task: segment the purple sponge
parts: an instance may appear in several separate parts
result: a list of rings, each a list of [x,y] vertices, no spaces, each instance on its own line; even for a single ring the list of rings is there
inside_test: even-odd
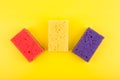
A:
[[[88,28],[84,34],[81,39],[74,48],[72,52],[79,56],[83,59],[88,62],[98,47],[103,39],[104,39],[104,37],[96,32],[90,28]]]

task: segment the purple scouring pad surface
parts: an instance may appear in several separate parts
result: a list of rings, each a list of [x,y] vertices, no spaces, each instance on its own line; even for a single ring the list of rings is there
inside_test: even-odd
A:
[[[95,31],[90,28],[88,28],[85,32],[84,34],[78,42],[76,46],[74,48],[72,52],[79,56],[83,59],[88,62],[91,58],[98,47],[104,38],[103,36],[99,34]]]

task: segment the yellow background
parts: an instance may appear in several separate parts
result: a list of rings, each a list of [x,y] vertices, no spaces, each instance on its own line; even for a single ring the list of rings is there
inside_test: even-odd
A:
[[[55,80],[78,80],[82,79],[83,80],[88,79],[88,80],[92,79],[103,80],[101,79],[114,80],[112,79],[120,80],[120,0],[0,0],[0,80]],[[70,24],[69,25],[69,52],[65,53],[51,53],[47,51],[47,40],[48,42],[47,34],[48,20],[64,20],[69,20]],[[105,37],[105,38],[100,46],[95,53],[95,54],[92,58],[89,63],[88,63],[84,61],[80,58],[72,53],[71,50],[73,48],[84,32],[89,26]],[[29,63],[12,43],[10,40],[13,36],[17,34],[22,28],[27,28],[31,33],[37,40],[45,49],[46,51],[37,57],[33,62]]]

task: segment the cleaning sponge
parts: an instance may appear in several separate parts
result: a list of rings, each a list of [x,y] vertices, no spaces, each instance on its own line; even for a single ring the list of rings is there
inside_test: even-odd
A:
[[[36,56],[42,52],[43,52],[43,49],[32,36],[26,29],[23,29],[23,30],[16,35],[16,36],[11,39],[11,40],[14,44],[20,51],[28,61],[32,61]]]
[[[66,20],[50,20],[48,23],[48,51],[68,51],[68,21]]]
[[[96,32],[90,28],[88,28],[84,34],[75,47],[74,46],[73,53],[74,53],[79,56],[83,59],[88,62],[96,50],[100,44],[104,37]]]

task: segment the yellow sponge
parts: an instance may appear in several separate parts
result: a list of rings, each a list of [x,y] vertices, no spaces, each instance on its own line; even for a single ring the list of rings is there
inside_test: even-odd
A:
[[[48,51],[68,51],[68,21],[66,20],[49,20],[48,23]]]

